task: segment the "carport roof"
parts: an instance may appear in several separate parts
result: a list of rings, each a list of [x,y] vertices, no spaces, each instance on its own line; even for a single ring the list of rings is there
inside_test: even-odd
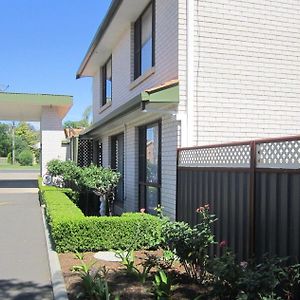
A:
[[[52,106],[56,108],[57,112],[62,119],[65,116],[71,107],[73,103],[73,97],[65,95],[41,94],[19,93],[14,93],[0,92],[0,120],[9,120],[32,121],[40,121],[42,111],[42,107]]]

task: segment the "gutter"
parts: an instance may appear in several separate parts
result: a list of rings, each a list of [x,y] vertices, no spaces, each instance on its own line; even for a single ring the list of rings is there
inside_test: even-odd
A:
[[[111,22],[118,9],[124,0],[113,0],[106,15],[104,19],[98,28],[98,29],[92,41],[84,58],[76,74],[76,79],[82,78],[82,74],[93,53],[103,36]]]

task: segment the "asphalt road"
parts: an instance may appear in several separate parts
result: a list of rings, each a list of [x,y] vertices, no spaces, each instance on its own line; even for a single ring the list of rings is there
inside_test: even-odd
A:
[[[0,299],[13,300],[52,300],[53,298],[45,236],[42,220],[41,210],[39,204],[36,183],[37,172],[27,171],[0,171]]]

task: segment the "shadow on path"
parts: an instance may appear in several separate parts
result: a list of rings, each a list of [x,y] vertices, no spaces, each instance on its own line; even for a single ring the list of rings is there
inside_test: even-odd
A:
[[[36,283],[31,281],[25,282],[19,281],[15,279],[9,279],[5,280],[0,280],[0,299],[13,300],[52,300],[53,298],[52,290],[50,285],[40,285]],[[26,270],[23,271],[26,272]]]
[[[37,180],[33,180],[29,179],[30,180],[0,180],[0,189],[3,188],[37,188]]]

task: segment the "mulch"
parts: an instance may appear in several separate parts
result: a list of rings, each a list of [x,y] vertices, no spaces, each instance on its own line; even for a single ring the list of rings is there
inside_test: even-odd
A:
[[[131,275],[126,274],[125,268],[120,262],[110,262],[96,259],[92,256],[96,253],[90,252],[86,252],[84,255],[84,263],[91,263],[96,262],[92,267],[96,269],[106,266],[105,267],[108,271],[107,278],[110,291],[112,295],[120,295],[120,300],[138,300],[155,299],[155,298],[152,292],[152,282],[156,270],[154,268],[145,284],[140,283],[136,277]],[[186,276],[182,267],[177,263],[169,271],[172,277],[173,286],[172,293],[172,299],[177,300],[193,299],[204,290],[198,284],[194,283]],[[79,265],[80,261],[76,258],[74,253],[60,253],[59,258],[66,286],[68,294],[70,300],[75,300],[77,296],[81,291],[79,274],[71,271],[71,268],[75,265]],[[161,251],[135,251],[135,264],[139,265],[147,255],[145,254],[157,255],[161,255]]]

